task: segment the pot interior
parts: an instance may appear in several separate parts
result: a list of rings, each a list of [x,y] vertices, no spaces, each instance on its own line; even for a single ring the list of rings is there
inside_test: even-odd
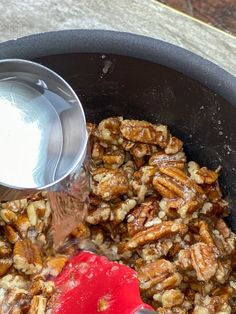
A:
[[[173,134],[181,138],[184,142],[187,155],[190,160],[194,160],[212,169],[222,166],[220,182],[225,199],[230,202],[232,213],[228,221],[232,228],[236,231],[236,203],[235,199],[236,185],[236,167],[235,163],[236,157],[236,106],[226,101],[214,91],[208,89],[198,82],[170,68],[144,60],[118,55],[106,55],[94,53],[74,53],[42,57],[32,60],[43,64],[54,70],[64,78],[72,87],[78,95],[83,105],[87,120],[91,122],[98,122],[102,119],[110,116],[121,115],[126,118],[141,119],[156,123],[167,124]],[[204,76],[201,81],[204,82]]]

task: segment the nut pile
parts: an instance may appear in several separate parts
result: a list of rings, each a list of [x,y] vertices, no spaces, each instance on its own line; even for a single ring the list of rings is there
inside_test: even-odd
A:
[[[88,122],[88,130],[90,137],[91,161],[91,182],[90,207],[86,221],[80,223],[70,236],[67,243],[61,251],[56,253],[51,248],[49,238],[51,219],[51,213],[46,194],[40,194],[31,199],[0,204],[0,313],[16,314],[21,313],[50,313],[49,306],[54,289],[53,281],[47,280],[59,274],[70,256],[78,249],[93,244],[100,253],[112,260],[128,265],[137,271],[143,300],[153,306],[159,314],[221,314],[236,313],[236,272],[235,247],[236,235],[228,228],[223,219],[228,213],[227,202],[223,200],[218,181],[219,169],[213,171],[199,165],[193,161],[187,162],[182,141],[171,135],[167,127],[163,125],[155,125],[145,121],[129,120],[118,117],[112,117],[101,121],[97,126]]]
[[[213,171],[199,165],[194,161],[187,162],[182,141],[171,135],[167,127],[163,125],[155,125],[145,121],[129,120],[118,117],[112,117],[101,121],[98,125],[88,124],[91,146],[91,180],[92,192],[90,196],[91,204],[83,234],[90,232],[90,239],[99,246],[100,253],[113,260],[119,261],[136,269],[140,283],[141,294],[144,301],[150,304],[161,314],[191,314],[236,313],[235,248],[236,235],[229,229],[222,218],[228,215],[227,202],[223,200],[218,181],[219,169]]]
[[[24,313],[37,314],[46,313],[47,305],[47,301],[54,292],[54,283],[48,279],[52,276],[58,275],[67,261],[67,255],[58,254],[54,254],[49,244],[49,234],[51,219],[51,209],[45,195],[40,194],[29,200],[25,199],[0,204],[0,228],[1,232],[0,237],[0,313],[19,314]]]

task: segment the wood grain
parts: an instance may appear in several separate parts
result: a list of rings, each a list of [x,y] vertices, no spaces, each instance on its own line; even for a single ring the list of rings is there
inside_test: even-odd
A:
[[[236,34],[236,0],[177,0],[159,0],[160,2],[170,6],[187,14],[203,21],[230,33]]]

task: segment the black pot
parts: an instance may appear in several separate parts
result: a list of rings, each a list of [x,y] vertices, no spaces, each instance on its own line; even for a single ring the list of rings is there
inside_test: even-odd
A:
[[[33,60],[41,63],[56,71],[68,81],[80,97],[86,113],[87,120],[96,122],[106,117],[114,115],[122,115],[128,118],[142,119],[169,125],[173,134],[183,139],[188,157],[202,164],[214,169],[220,165],[222,166],[221,184],[225,198],[230,202],[232,212],[229,222],[236,231],[236,202],[235,198],[236,182],[236,78],[212,63],[198,56],[183,49],[167,43],[149,38],[130,34],[107,31],[83,30],[73,30],[39,34],[0,44],[0,58],[21,58]]]

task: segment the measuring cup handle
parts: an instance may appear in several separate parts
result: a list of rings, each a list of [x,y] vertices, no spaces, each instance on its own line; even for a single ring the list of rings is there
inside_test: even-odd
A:
[[[156,314],[157,312],[146,309],[143,309],[136,311],[135,314]]]

